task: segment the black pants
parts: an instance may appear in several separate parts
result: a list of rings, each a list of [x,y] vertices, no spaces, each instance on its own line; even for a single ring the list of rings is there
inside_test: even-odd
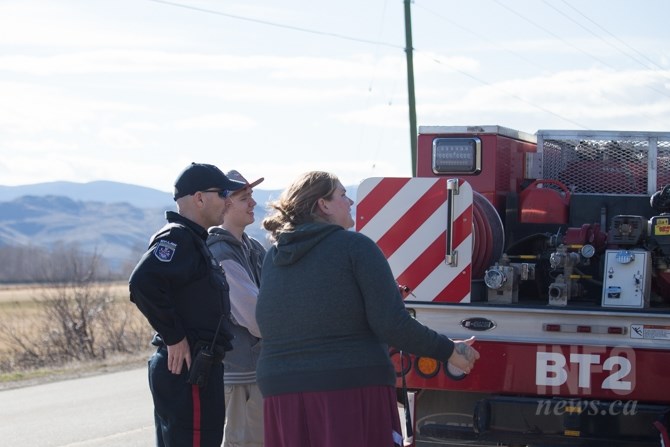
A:
[[[225,401],[223,383],[223,367],[221,362],[217,362],[212,368],[207,386],[203,388],[187,383],[188,373],[185,367],[180,375],[172,374],[167,367],[167,349],[162,345],[148,361],[149,384],[153,399],[157,447],[221,447],[225,414]]]

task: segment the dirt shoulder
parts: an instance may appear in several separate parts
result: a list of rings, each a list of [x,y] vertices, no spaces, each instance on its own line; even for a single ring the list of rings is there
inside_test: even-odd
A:
[[[19,388],[72,379],[138,368],[145,366],[152,351],[124,356],[118,355],[108,358],[102,361],[80,362],[69,364],[58,368],[44,369],[25,371],[17,371],[10,373],[0,374],[0,391]]]

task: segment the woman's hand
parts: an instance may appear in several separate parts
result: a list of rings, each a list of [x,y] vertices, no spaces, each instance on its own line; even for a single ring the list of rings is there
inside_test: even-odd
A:
[[[459,369],[465,373],[470,373],[476,361],[480,356],[479,352],[472,347],[475,341],[475,337],[474,336],[466,340],[454,340],[454,350],[452,354],[448,359],[448,363]]]

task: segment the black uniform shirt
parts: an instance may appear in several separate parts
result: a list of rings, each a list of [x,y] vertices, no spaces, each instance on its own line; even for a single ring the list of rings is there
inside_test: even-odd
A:
[[[149,248],[136,266],[129,279],[130,298],[137,306],[167,345],[174,345],[187,336],[191,346],[198,341],[211,342],[221,317],[225,320],[216,343],[230,350],[228,341],[227,318],[230,308],[227,283],[220,268],[207,249],[205,243],[207,232],[203,227],[175,212],[167,211],[166,216],[168,224],[152,236]]]

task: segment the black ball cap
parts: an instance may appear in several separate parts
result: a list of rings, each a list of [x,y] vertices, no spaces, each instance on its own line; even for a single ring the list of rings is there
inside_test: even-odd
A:
[[[174,186],[174,201],[185,196],[192,195],[197,192],[214,189],[222,190],[233,191],[246,187],[246,183],[228,178],[219,168],[210,164],[195,163],[195,161],[185,168],[178,176]]]

